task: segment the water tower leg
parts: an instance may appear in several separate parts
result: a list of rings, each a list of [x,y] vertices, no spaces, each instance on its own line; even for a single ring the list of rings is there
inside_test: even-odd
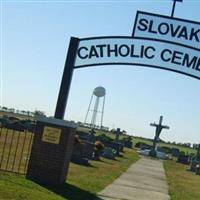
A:
[[[103,104],[102,110],[101,121],[101,127],[102,129],[103,119],[104,112],[105,102],[105,97],[104,95]]]
[[[58,119],[62,119],[64,118],[65,110],[68,98],[71,82],[73,73],[74,63],[75,62],[77,47],[78,49],[79,40],[78,38],[74,38],[72,37],[70,41],[69,47],[65,64],[63,75],[62,79],[59,93],[57,103],[54,117]]]
[[[92,101],[93,97],[93,94],[92,94],[88,108],[84,122],[84,125],[86,123],[88,115]]]
[[[96,99],[93,112],[91,123],[93,127],[94,129],[95,127],[95,125],[98,111],[99,103],[99,97],[96,97]]]

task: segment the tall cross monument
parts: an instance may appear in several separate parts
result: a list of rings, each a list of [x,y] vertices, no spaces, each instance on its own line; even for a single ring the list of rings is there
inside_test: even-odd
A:
[[[163,117],[164,116],[160,116],[159,124],[154,123],[156,122],[150,124],[150,126],[152,126],[156,127],[156,133],[154,138],[152,150],[150,152],[150,156],[156,157],[156,150],[155,152],[157,142],[158,142],[159,137],[162,130],[163,129],[169,129],[169,126],[165,125],[162,125]]]

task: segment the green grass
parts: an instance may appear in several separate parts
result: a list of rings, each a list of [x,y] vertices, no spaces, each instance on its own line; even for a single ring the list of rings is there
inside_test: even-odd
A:
[[[50,200],[63,199],[56,195],[52,192],[44,187],[42,187],[39,185],[31,181],[27,180],[26,180],[24,176],[6,172],[0,172],[0,199],[3,200],[27,200],[32,199],[30,200],[43,199],[48,199]]]
[[[118,157],[117,160],[111,160],[103,158],[101,158],[101,161],[90,161],[92,167],[80,167],[79,165],[71,164],[70,169],[70,171],[68,179],[69,183],[70,183],[88,191],[95,192],[95,193],[101,190],[106,186],[113,181],[123,172],[134,162],[138,159],[138,157],[136,151],[131,149],[125,148],[125,153],[123,157]],[[77,177],[77,172],[79,172],[78,176]]]
[[[147,139],[138,137],[133,137],[132,140],[133,143],[135,144],[139,142],[141,142],[151,145],[153,144],[153,142]]]
[[[195,175],[195,173],[191,172],[186,170],[187,166],[179,163],[177,163],[174,161],[165,161],[164,164],[165,170],[167,177],[171,199],[172,200],[196,200],[200,199],[200,176]]]
[[[138,156],[135,150],[125,148],[125,152],[123,157],[119,157],[115,160],[111,160],[103,158],[101,161],[90,161],[91,166],[83,166],[71,163],[70,165],[67,183],[61,186],[57,187],[47,187],[41,186],[31,181],[26,179],[23,175],[19,175],[11,173],[5,172],[0,171],[0,200],[40,200],[38,199],[47,200],[58,200],[62,199],[73,200],[91,200],[95,198],[95,193],[101,190],[111,183],[134,162],[138,160]]]

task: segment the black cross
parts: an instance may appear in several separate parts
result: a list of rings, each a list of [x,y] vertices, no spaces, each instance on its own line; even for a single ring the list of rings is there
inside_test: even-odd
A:
[[[162,125],[163,117],[164,116],[160,116],[159,124],[154,123],[156,122],[150,124],[150,126],[154,126],[156,127],[156,131],[155,138],[154,138],[152,150],[150,151],[150,155],[155,157],[156,155],[156,150],[155,152],[156,145],[158,141],[160,134],[163,128],[164,129],[169,129],[169,126],[165,125]]]

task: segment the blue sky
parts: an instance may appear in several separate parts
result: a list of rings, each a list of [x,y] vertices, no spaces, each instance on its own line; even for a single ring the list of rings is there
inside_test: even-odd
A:
[[[34,111],[36,108],[43,111],[48,115],[53,117],[55,108],[67,51],[69,42],[71,36],[82,38],[86,37],[103,36],[131,36],[136,13],[139,10],[166,15],[170,15],[173,2],[171,0],[125,1],[8,1],[1,1],[1,106],[13,107],[17,109]],[[85,117],[90,98],[94,88],[100,85],[106,88],[106,96],[104,120],[104,125],[113,128],[119,127],[127,131],[129,134],[152,138],[154,137],[155,132],[154,128],[149,125],[151,122],[158,121],[160,115],[164,115],[164,124],[170,125],[170,130],[164,130],[161,135],[161,138],[167,141],[175,141],[196,143],[200,142],[200,108],[199,104],[200,98],[200,84],[199,80],[175,73],[157,69],[133,66],[101,66],[78,69],[74,71],[65,117],[68,120],[83,121]],[[200,2],[198,1],[184,0],[184,3],[177,3],[175,17],[198,21],[200,16],[199,12]]]

